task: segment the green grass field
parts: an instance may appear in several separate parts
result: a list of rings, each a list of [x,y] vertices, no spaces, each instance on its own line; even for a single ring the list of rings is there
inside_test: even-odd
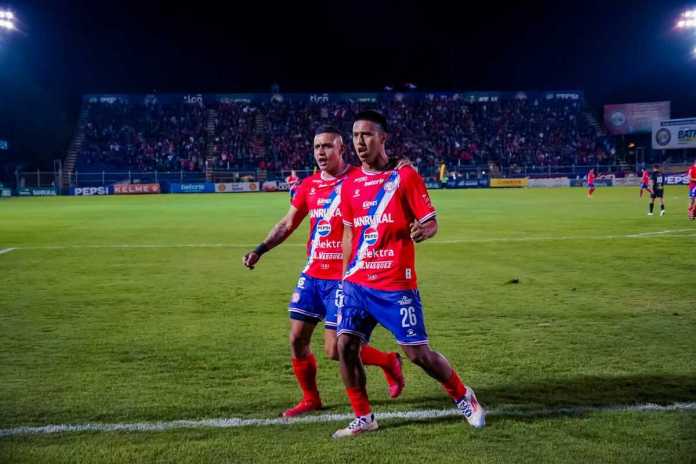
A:
[[[638,188],[599,189],[590,201],[581,189],[436,191],[431,194],[439,212],[440,234],[417,247],[417,266],[431,345],[445,354],[492,412],[486,428],[477,432],[456,416],[428,420],[392,419],[380,421],[381,431],[351,440],[333,441],[329,435],[348,421],[146,432],[76,432],[0,436],[0,462],[371,462],[694,462],[696,454],[696,410],[644,411],[601,409],[649,403],[696,403],[696,223],[686,220],[686,188],[667,189],[667,216],[646,217],[647,200],[638,198]],[[290,368],[286,305],[302,264],[306,225],[285,244],[266,255],[254,272],[241,267],[242,253],[260,241],[287,208],[287,194],[271,194],[105,197],[20,198],[0,200],[0,249],[17,248],[0,256],[0,429],[52,424],[125,423],[224,418],[274,418],[300,395]],[[443,409],[452,407],[437,383],[411,364],[405,365],[407,386],[401,399],[389,400],[380,371],[368,369],[369,387],[375,413]],[[320,365],[319,384],[326,407],[319,415],[350,412],[335,363],[323,358],[321,332],[313,343]],[[376,329],[373,345],[390,351],[397,346],[383,329]]]

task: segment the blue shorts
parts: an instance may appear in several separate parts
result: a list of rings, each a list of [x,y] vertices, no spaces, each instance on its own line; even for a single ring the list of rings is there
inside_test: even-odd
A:
[[[341,280],[329,280],[313,278],[303,273],[298,280],[297,285],[292,295],[288,308],[291,319],[313,323],[317,323],[323,319],[326,329],[336,330],[337,311],[338,305],[341,305],[343,300],[343,294],[340,286]]]
[[[696,186],[692,187],[694,188],[689,189],[689,198],[696,198]]]
[[[397,291],[382,291],[349,282],[343,281],[343,306],[339,307],[338,326],[337,334],[346,333],[356,335],[367,343],[376,324],[380,324],[393,334],[399,345],[418,345],[427,344],[428,340],[419,293],[417,289]]]
[[[640,186],[641,191],[642,189],[646,189],[648,188],[648,184],[646,183],[641,183]]]
[[[595,186],[593,182],[592,184],[588,184],[587,187],[590,188],[595,188]]]

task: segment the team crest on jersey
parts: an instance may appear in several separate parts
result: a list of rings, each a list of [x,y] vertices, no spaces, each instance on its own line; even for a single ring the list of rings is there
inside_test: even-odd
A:
[[[296,303],[299,302],[300,298],[300,294],[298,292],[294,292],[291,299],[292,303]]]
[[[331,226],[329,222],[325,220],[321,220],[317,225],[317,232],[320,237],[324,237],[328,236],[331,232]]]
[[[355,189],[354,192],[353,197],[356,198],[360,196],[360,191],[359,189]]]
[[[366,243],[371,246],[375,244],[378,240],[379,236],[378,232],[376,228],[369,228],[365,233],[364,238]]]
[[[390,192],[396,189],[398,185],[397,181],[389,181],[391,182],[386,182],[384,185],[384,189],[386,192]]]

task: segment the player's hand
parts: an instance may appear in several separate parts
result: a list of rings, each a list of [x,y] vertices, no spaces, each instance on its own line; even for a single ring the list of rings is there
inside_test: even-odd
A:
[[[260,258],[260,256],[256,253],[253,251],[251,251],[244,255],[244,256],[242,261],[243,265],[251,270],[253,270],[255,266],[258,262]]]
[[[410,226],[410,235],[412,239],[417,243],[422,241],[426,238],[425,234],[425,230],[424,226],[417,221],[414,221]]]

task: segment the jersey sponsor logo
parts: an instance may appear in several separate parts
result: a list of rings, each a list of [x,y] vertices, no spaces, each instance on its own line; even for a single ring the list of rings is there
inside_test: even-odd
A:
[[[368,209],[373,206],[377,204],[377,201],[375,200],[373,201],[364,201],[362,204],[362,208],[364,209]]]
[[[361,176],[363,177],[359,177],[355,179],[354,178],[354,182],[363,182],[367,181],[367,177],[365,176]]]
[[[317,225],[317,233],[318,233],[320,237],[324,237],[328,236],[331,232],[331,226],[329,222],[325,220],[321,220]]]
[[[412,304],[412,299],[404,295],[405,296],[402,296],[398,303],[398,304],[403,306]]]
[[[371,246],[375,244],[377,241],[379,237],[378,231],[374,228],[367,230],[364,235],[364,239],[367,244]]]
[[[385,213],[378,217],[370,215],[361,216],[354,218],[354,227],[371,226],[375,226],[379,224],[388,223],[395,223],[391,213]]]
[[[393,266],[393,261],[373,261],[371,262],[363,262],[359,265],[362,269],[371,270],[378,270],[391,269]]]
[[[360,259],[384,258],[395,257],[394,249],[380,249],[376,250],[367,249],[360,251]]]
[[[342,241],[336,240],[329,240],[325,241],[322,241],[316,246],[321,249],[332,248],[341,248],[342,246]]]
[[[315,253],[314,258],[318,260],[325,260],[334,261],[339,260],[339,261],[343,259],[343,253],[332,253],[318,252],[320,253]]]
[[[381,184],[385,182],[385,179],[376,179],[376,180],[365,182],[364,185],[366,187],[377,185]],[[391,190],[386,190],[389,191]]]
[[[323,218],[327,216],[329,211],[327,208],[319,208],[315,209],[311,209],[310,212],[310,218]],[[337,207],[332,213],[332,217],[339,216],[340,216],[340,211]]]
[[[317,200],[317,204],[320,206],[326,205],[331,203],[331,199],[329,198],[322,198]]]

